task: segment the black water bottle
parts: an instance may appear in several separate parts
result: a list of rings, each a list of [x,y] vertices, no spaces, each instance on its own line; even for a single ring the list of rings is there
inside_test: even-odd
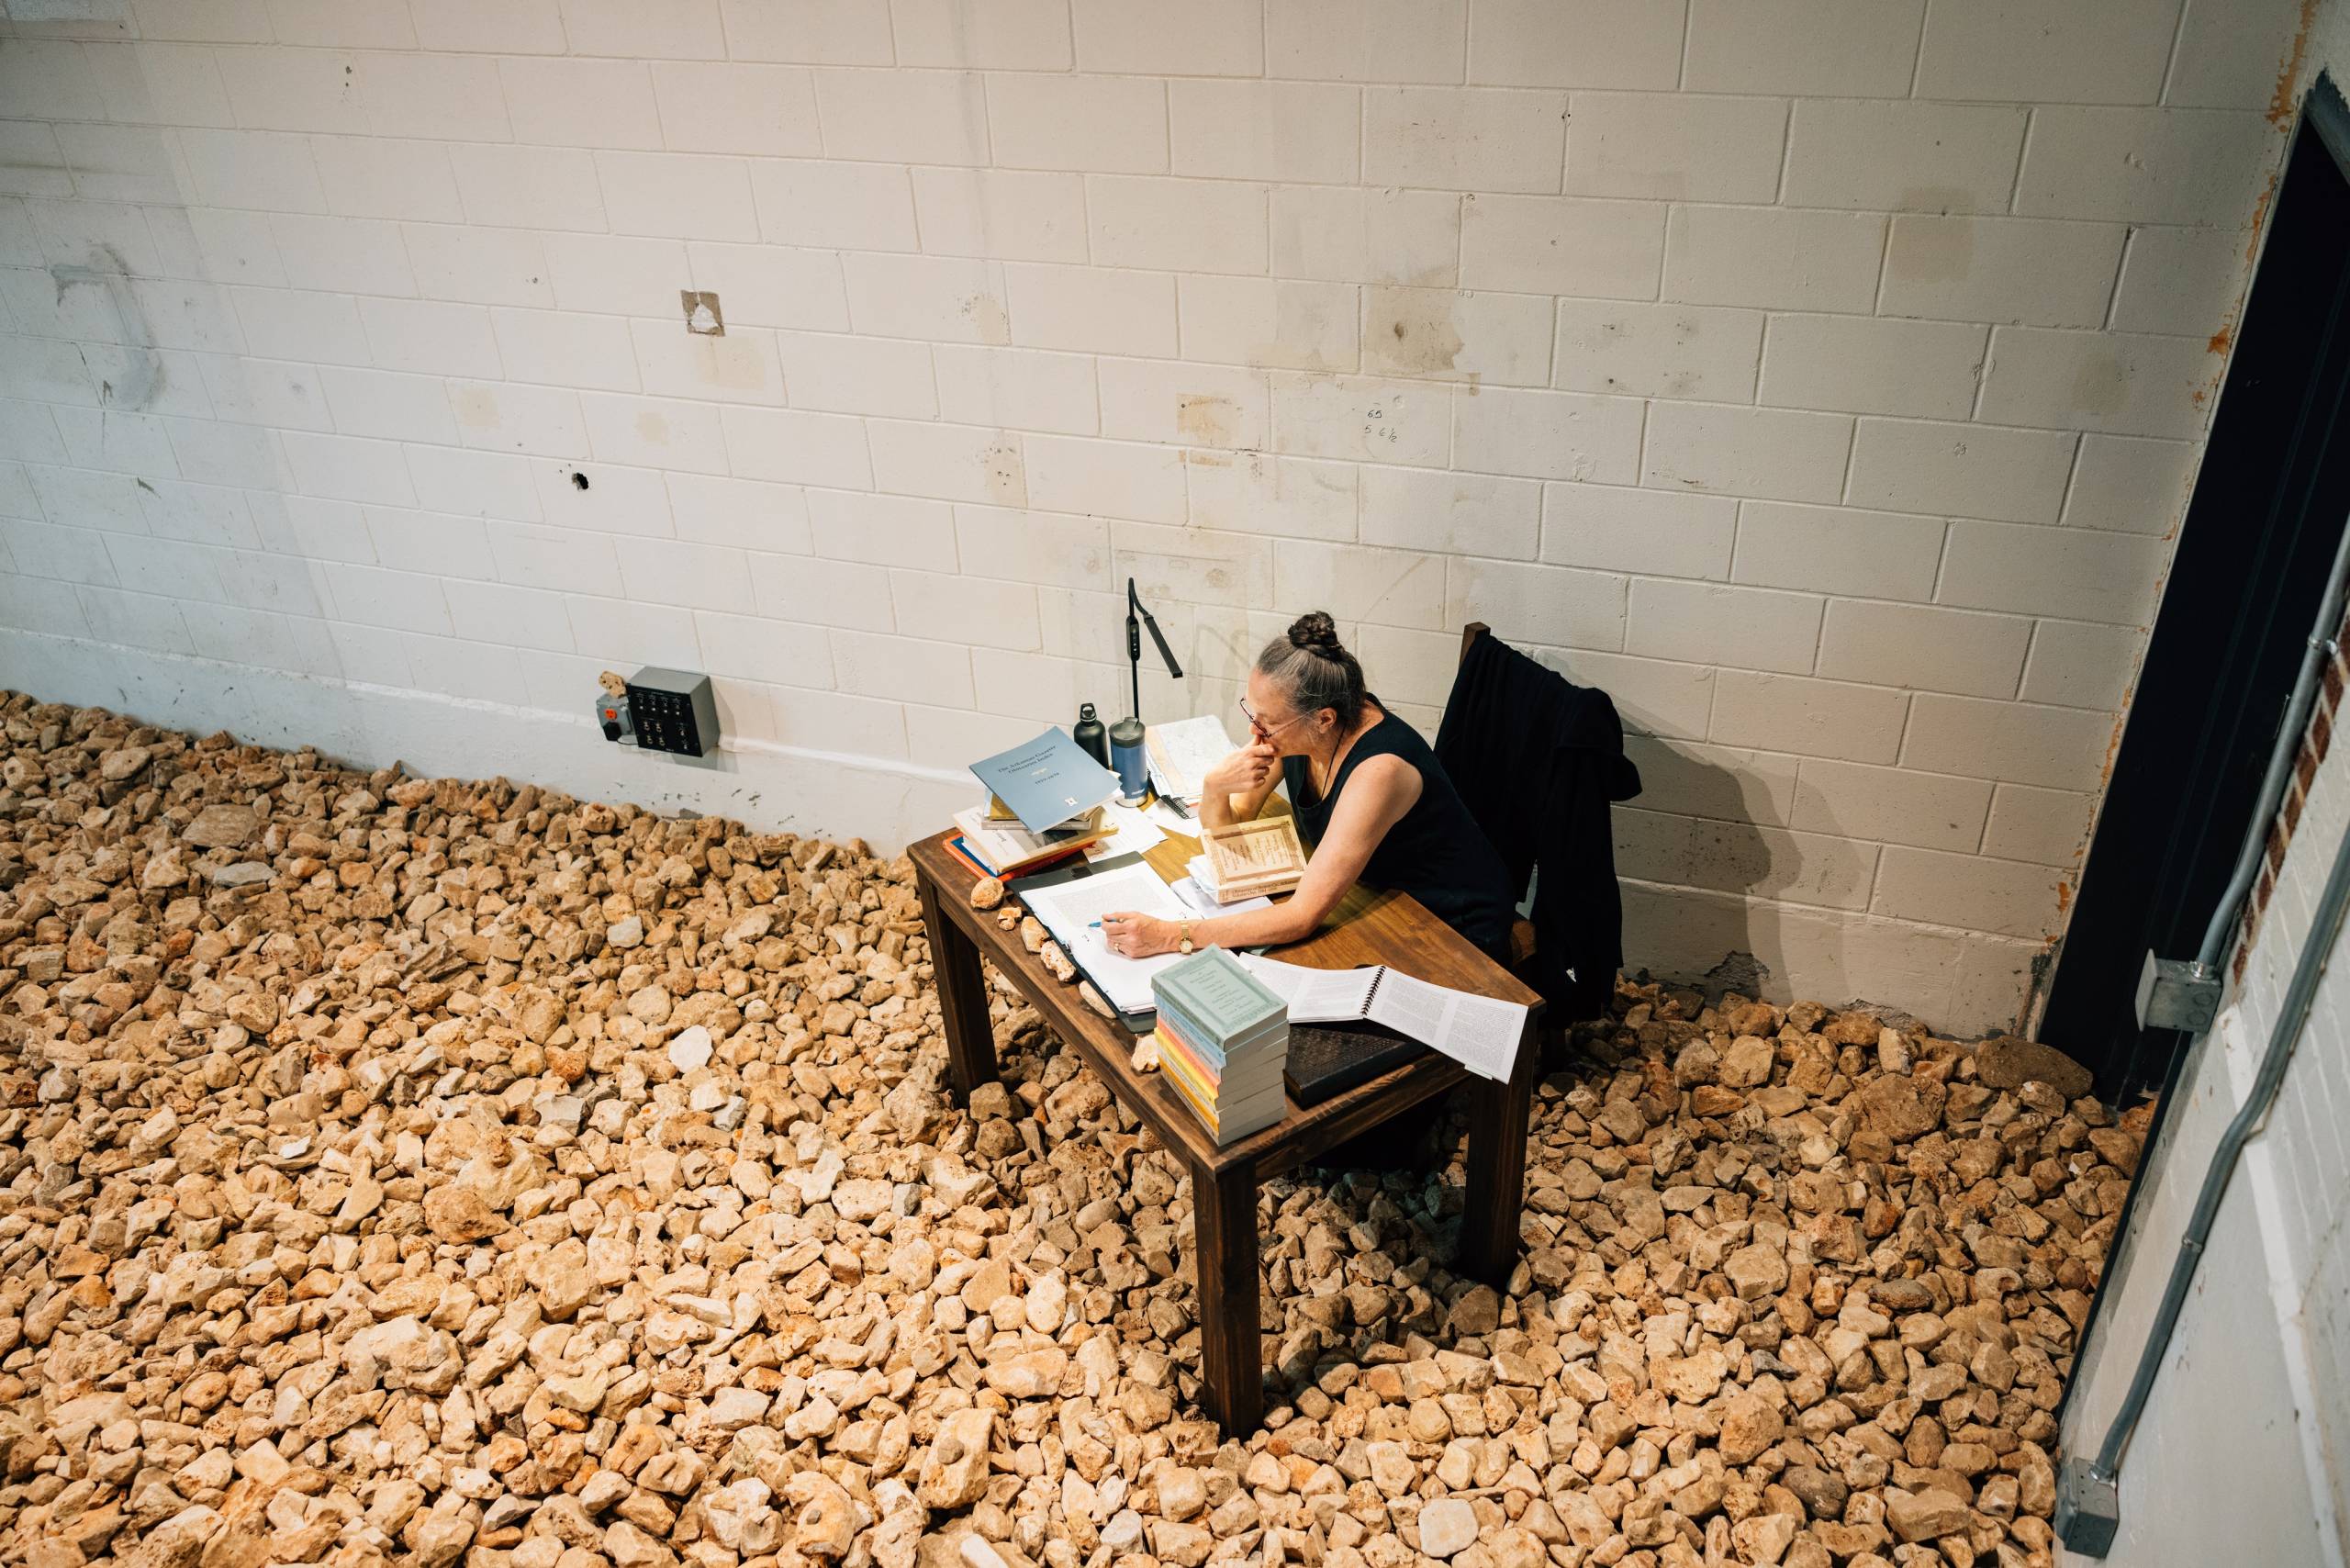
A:
[[[1109,754],[1105,730],[1096,715],[1095,705],[1084,702],[1072,734],[1077,745],[1106,767],[1109,764]]]

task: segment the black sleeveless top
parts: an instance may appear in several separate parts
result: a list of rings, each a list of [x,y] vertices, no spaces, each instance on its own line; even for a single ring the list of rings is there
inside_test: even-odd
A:
[[[1432,749],[1410,724],[1382,706],[1382,716],[1358,738],[1337,769],[1326,798],[1315,797],[1308,759],[1299,755],[1282,757],[1283,777],[1299,829],[1309,846],[1319,843],[1353,768],[1366,758],[1385,755],[1399,756],[1421,774],[1420,795],[1373,849],[1360,879],[1373,887],[1407,893],[1480,948],[1506,960],[1508,935],[1516,905],[1505,865],[1466,808]]]

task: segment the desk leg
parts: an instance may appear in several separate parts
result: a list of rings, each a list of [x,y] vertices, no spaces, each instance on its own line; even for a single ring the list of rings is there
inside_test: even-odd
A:
[[[940,906],[941,892],[930,877],[917,874],[918,891],[925,922],[950,1066],[950,1090],[957,1104],[967,1104],[972,1090],[997,1078],[998,1067],[979,950],[975,943]]]
[[[1534,1087],[1541,1070],[1539,1045],[1530,1026],[1521,1043],[1515,1071],[1506,1083],[1478,1080],[1474,1083],[1467,1159],[1468,1185],[1461,1250],[1462,1272],[1505,1290],[1521,1249],[1520,1226],[1527,1147]]]
[[[1218,1175],[1193,1168],[1196,1241],[1196,1311],[1201,1330],[1203,1393],[1206,1406],[1226,1438],[1246,1439],[1261,1424],[1263,1408],[1256,1170],[1244,1166]]]

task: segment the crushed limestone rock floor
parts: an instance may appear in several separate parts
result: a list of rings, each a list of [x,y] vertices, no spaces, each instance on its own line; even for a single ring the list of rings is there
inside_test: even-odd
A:
[[[2091,1102],[2078,1069],[2035,1046],[1938,1040],[1914,1021],[1628,987],[1539,1096],[1522,1263],[1505,1294],[1454,1278],[1461,1126],[1445,1122],[1428,1169],[1396,1175],[1307,1171],[1263,1195],[1266,1353],[1277,1409],[1248,1440],[1221,1443],[1196,1407],[1189,1188],[1178,1167],[1010,996],[995,998],[1006,1081],[951,1106],[910,868],[848,846],[575,801],[536,788],[403,778],[0,696],[0,1560],[58,1568],[111,1556],[148,1568],[393,1562],[502,1568],[1279,1563],[1531,1568],[2050,1563],[2053,1411],[2143,1130]]]

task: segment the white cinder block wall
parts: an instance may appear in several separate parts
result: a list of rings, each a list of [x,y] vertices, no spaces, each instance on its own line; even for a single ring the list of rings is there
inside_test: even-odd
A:
[[[2282,135],[2266,116],[2295,50],[2288,0],[6,0],[0,85],[0,655],[12,685],[179,722],[901,841],[943,821],[962,763],[1091,700],[1123,712],[1121,587],[1133,575],[1175,640],[1187,678],[1146,687],[1150,716],[1228,708],[1251,650],[1297,610],[1337,613],[1384,697],[1432,727],[1470,618],[1617,697],[1649,790],[1618,815],[1631,964],[1694,975],[1744,949],[1769,966],[1768,992],[1886,998],[1954,1029],[2012,1022],[2055,935],[2178,518]],[[733,749],[703,769],[610,752],[583,726],[594,673],[648,661],[714,672]],[[726,335],[688,335],[684,288],[720,294]]]

